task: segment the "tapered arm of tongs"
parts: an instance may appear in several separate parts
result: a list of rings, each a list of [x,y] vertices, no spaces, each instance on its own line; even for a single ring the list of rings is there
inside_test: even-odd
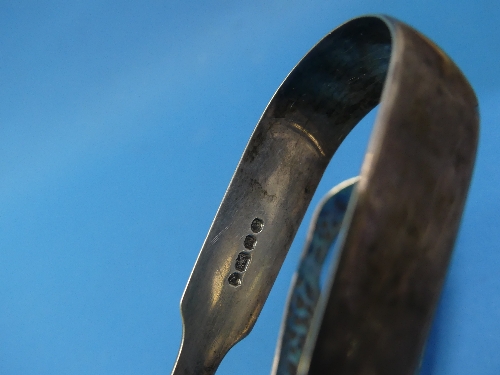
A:
[[[280,87],[264,112],[245,150],[198,257],[182,299],[183,339],[173,374],[213,374],[227,351],[250,332],[261,310],[325,168],[341,142],[362,117],[380,102],[380,107],[367,154],[337,243],[338,261],[320,298],[299,365],[300,374],[412,374],[417,366],[451,254],[471,177],[478,137],[477,101],[471,88],[454,63],[436,45],[409,27],[384,15],[354,19],[327,35],[295,67]]]
[[[331,257],[335,243],[339,235],[353,190],[359,178],[355,177],[346,181],[331,189],[319,204],[313,216],[304,249],[296,272],[293,276],[284,316],[276,350],[272,373],[274,375],[295,375],[300,361],[308,334],[314,322],[315,312],[322,288],[321,278],[328,266],[327,259]]]

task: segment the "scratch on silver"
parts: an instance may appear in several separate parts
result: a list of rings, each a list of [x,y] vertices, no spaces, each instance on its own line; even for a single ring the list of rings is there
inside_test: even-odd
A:
[[[291,123],[292,126],[296,129],[303,133],[314,145],[322,156],[324,156],[326,155],[317,139],[305,129],[303,127],[296,123]]]

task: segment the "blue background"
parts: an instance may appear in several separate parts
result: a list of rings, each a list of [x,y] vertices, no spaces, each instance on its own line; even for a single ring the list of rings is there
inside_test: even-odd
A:
[[[351,18],[368,13],[386,13],[403,20],[430,37],[454,59],[471,82],[479,97],[482,129],[476,169],[455,252],[427,352],[423,374],[500,374],[500,317],[499,187],[500,111],[500,5],[495,1],[288,0],[240,2],[224,1],[20,1],[0,0],[0,374],[169,374],[181,340],[179,300],[199,250],[249,136],[271,96],[294,65],[327,32]],[[269,374],[290,277],[296,266],[311,213],[310,209],[253,332],[230,352],[219,369],[218,374]],[[335,184],[358,173],[374,117],[373,112],[350,135],[333,160],[317,192],[312,207]]]

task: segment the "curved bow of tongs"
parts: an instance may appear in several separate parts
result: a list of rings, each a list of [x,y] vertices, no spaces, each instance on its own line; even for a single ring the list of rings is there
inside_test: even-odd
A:
[[[457,67],[438,47],[407,25],[385,16],[357,18],[339,27],[318,43],[297,65],[279,88],[263,114],[247,146],[215,218],[193,270],[181,302],[184,329],[182,345],[173,374],[213,374],[227,351],[251,330],[266,299],[313,194],[329,161],[350,130],[380,101],[380,107],[358,184],[351,199],[337,246],[339,258],[316,310],[313,326],[306,343],[299,367],[300,374],[411,374],[417,366],[451,254],[471,177],[478,137],[477,101],[471,88]]]

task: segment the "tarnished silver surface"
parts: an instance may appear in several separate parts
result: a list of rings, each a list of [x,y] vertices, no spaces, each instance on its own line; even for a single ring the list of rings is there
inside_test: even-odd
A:
[[[312,196],[329,161],[344,138],[362,117],[382,101],[358,185],[346,219],[348,227],[339,244],[340,260],[317,309],[314,328],[308,338],[299,368],[301,374],[412,374],[418,361],[444,277],[458,227],[471,176],[478,136],[477,101],[465,78],[449,58],[430,41],[409,27],[387,16],[358,18],[343,25],[325,37],[302,59],[279,88],[263,114],[246,148],[199,255],[181,302],[184,332],[181,349],[172,374],[213,374],[229,349],[250,332],[266,299]]]
[[[281,375],[295,375],[310,327],[313,322],[313,317],[321,291],[321,276],[327,266],[325,262],[339,234],[353,190],[359,178],[355,177],[336,186],[324,197],[318,206],[311,222],[306,242],[297,271],[293,277],[277,347],[272,374]]]

